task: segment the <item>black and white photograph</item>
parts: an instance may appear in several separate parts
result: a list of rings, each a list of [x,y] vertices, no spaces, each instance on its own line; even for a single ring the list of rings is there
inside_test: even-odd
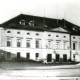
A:
[[[70,79],[75,80],[79,80],[80,74],[80,0],[0,0],[0,79],[52,79],[56,80],[58,79],[65,80],[63,79],[70,80]]]

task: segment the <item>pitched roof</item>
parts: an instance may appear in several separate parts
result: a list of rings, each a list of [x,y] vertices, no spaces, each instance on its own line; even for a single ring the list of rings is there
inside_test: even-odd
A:
[[[0,25],[1,27],[6,28],[19,29],[33,30],[37,30],[44,31],[44,30],[51,31],[51,29],[59,27],[61,27],[70,32],[72,33],[70,34],[79,35],[80,35],[80,28],[76,25],[69,22],[65,20],[58,20],[58,24],[57,25],[57,20],[55,19],[49,18],[45,18],[45,24],[44,26],[44,17],[35,16],[29,15],[21,14],[5,22]],[[25,20],[25,25],[20,25],[20,22],[19,24],[20,20],[23,20],[21,19]],[[27,24],[31,21],[34,21],[34,26],[29,26],[29,24]],[[64,27],[64,23],[65,21],[65,25]],[[74,26],[75,28],[73,31]],[[46,25],[47,25],[47,27],[45,26]]]

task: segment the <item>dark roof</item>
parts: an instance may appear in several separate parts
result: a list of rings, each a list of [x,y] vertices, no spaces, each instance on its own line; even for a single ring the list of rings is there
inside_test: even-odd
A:
[[[42,17],[29,15],[21,14],[17,16],[1,24],[0,26],[7,29],[8,28],[15,29],[19,29],[32,30],[37,30],[42,31],[46,30],[49,31],[54,28],[57,27],[62,27],[68,31],[72,34],[76,35],[80,35],[80,28],[76,25],[63,19],[62,20],[58,20],[58,24],[57,25],[57,20],[55,19],[50,18],[46,18]],[[23,20],[21,19],[25,20],[25,25],[20,25],[20,22],[19,24],[20,20]],[[31,21],[34,21],[34,26],[29,26],[29,24],[27,24]],[[75,29],[77,30],[73,30],[73,27],[77,28]],[[45,20],[45,25],[44,24],[44,18]],[[46,25],[47,25],[47,27],[45,26]],[[65,22],[65,26],[64,24]]]

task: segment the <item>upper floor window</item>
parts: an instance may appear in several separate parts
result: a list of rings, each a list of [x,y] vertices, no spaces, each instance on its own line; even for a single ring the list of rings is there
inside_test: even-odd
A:
[[[21,39],[17,39],[17,47],[21,47]]]
[[[73,50],[77,49],[76,48],[76,43],[73,42]]]
[[[65,51],[66,47],[66,42],[64,40],[63,44],[63,48]]]
[[[30,44],[31,41],[28,39],[26,41],[26,47],[29,48],[30,48],[31,45]]]
[[[7,31],[7,33],[11,33],[11,31]]]
[[[25,20],[22,19],[19,23],[21,24],[19,25],[25,25]]]
[[[40,40],[36,39],[36,48],[39,48],[39,41]]]
[[[11,41],[12,39],[8,37],[7,38],[7,46],[10,47],[11,45]]]
[[[56,41],[56,49],[60,49],[60,41]]]

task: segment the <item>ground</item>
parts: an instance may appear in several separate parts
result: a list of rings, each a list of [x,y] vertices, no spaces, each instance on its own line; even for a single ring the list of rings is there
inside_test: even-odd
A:
[[[38,63],[32,62],[0,62],[0,79],[2,79],[6,78],[4,79],[9,78],[7,79],[15,78],[13,79],[18,78],[18,79],[21,78],[19,79],[24,78],[44,78],[59,77],[80,77],[80,65],[78,64],[68,65],[64,64],[66,65],[61,65],[47,64]]]

